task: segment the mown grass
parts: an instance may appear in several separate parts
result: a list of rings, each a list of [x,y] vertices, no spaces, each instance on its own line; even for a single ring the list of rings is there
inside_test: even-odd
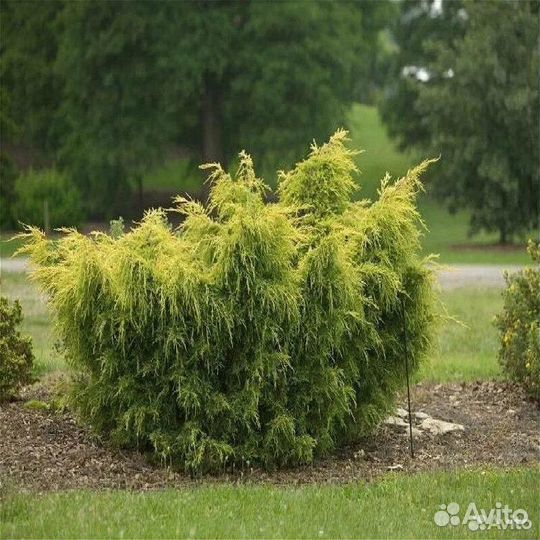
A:
[[[80,491],[37,495],[14,495],[4,498],[0,512],[0,538],[332,538],[537,538],[539,530],[539,469],[524,468],[511,470],[484,470],[426,473],[409,476],[392,474],[375,483],[338,486],[323,485],[286,488],[266,485],[252,486],[215,485],[207,484],[190,489],[149,492],[107,491],[103,492]],[[458,502],[462,519],[469,503],[474,502],[479,510],[483,507],[487,512],[499,502],[512,508],[526,510],[532,523],[531,529],[502,531],[495,528],[473,532],[464,524],[440,527],[435,524],[433,517],[439,505]]]
[[[351,146],[363,152],[357,157],[357,162],[360,172],[359,179],[360,189],[358,193],[358,197],[372,199],[377,196],[377,191],[380,185],[381,180],[387,172],[394,178],[402,177],[409,168],[421,161],[420,157],[410,153],[399,151],[389,138],[380,118],[378,111],[375,107],[361,104],[354,104],[347,118],[347,127],[350,133]]]
[[[0,233],[0,258],[6,258],[11,257],[22,245],[24,241],[20,238],[13,238],[13,233]]]
[[[423,237],[423,247],[426,254],[437,254],[441,263],[448,264],[526,264],[531,262],[526,250],[526,242],[524,238],[514,246],[503,248],[496,246],[497,234],[481,233],[471,238],[468,237],[468,230],[469,212],[462,210],[453,215],[446,211],[439,205],[424,195],[419,202],[419,210],[428,229]],[[531,233],[531,237],[536,237],[538,233]]]
[[[501,290],[494,288],[482,288],[464,287],[458,289],[442,291],[441,298],[449,315],[460,322],[449,319],[442,322],[438,332],[437,344],[430,361],[421,368],[417,378],[423,380],[440,382],[499,378],[502,374],[497,360],[498,340],[497,333],[492,323],[493,316],[502,308]],[[62,356],[54,347],[54,334],[52,330],[51,318],[46,305],[46,299],[23,273],[3,272],[0,281],[1,293],[11,299],[19,298],[23,308],[24,321],[21,330],[33,338],[36,361],[36,375],[66,369]]]
[[[493,379],[503,377],[497,358],[499,344],[497,331],[492,322],[494,315],[501,310],[503,303],[501,290],[497,288],[482,288],[464,287],[456,289],[442,291],[441,298],[449,318],[441,322],[435,350],[429,362],[422,366],[417,376],[418,379],[434,382],[467,381]]]

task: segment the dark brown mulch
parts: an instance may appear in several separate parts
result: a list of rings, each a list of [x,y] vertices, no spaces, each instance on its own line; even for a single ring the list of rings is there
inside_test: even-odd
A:
[[[518,386],[497,382],[435,385],[419,384],[413,388],[413,408],[438,419],[464,424],[465,431],[435,436],[425,432],[415,438],[416,456],[412,460],[409,454],[408,438],[406,429],[383,425],[371,436],[331,458],[320,460],[311,466],[271,472],[248,468],[219,476],[205,477],[204,482],[266,482],[278,484],[331,483],[370,480],[390,470],[401,472],[487,466],[511,466],[537,464],[539,448],[538,405],[528,400]],[[163,467],[153,466],[141,453],[116,450],[103,445],[75,421],[71,415],[27,409],[21,400],[0,406],[0,482],[19,489],[40,491],[76,488],[104,489],[108,488],[151,489],[196,485],[201,481]],[[43,387],[26,392],[26,398],[44,397]]]

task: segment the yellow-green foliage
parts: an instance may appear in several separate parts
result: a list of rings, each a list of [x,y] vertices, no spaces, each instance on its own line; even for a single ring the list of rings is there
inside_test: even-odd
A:
[[[495,323],[501,334],[501,342],[499,352],[499,360],[505,372],[512,378],[523,383],[526,390],[532,396],[540,399],[540,272],[538,266],[540,252],[539,245],[529,241],[528,251],[535,265],[505,276],[507,285],[504,295],[504,306],[502,312],[495,318]]]
[[[30,338],[21,336],[18,327],[22,321],[22,311],[20,303],[16,300],[12,304],[6,297],[0,297],[0,401],[6,400],[14,395],[22,385],[30,383],[34,357]]]
[[[32,276],[49,295],[60,335],[78,379],[72,396],[79,412],[98,430],[119,444],[151,449],[165,460],[183,464],[187,470],[216,470],[228,463],[248,461],[269,466],[308,462],[370,431],[393,406],[396,391],[404,385],[404,354],[401,298],[406,307],[411,367],[414,371],[429,347],[433,315],[432,275],[420,255],[420,220],[414,202],[427,161],[395,183],[383,180],[378,201],[350,202],[355,185],[353,153],[345,147],[346,133],[340,130],[322,147],[313,147],[308,158],[289,172],[281,174],[278,203],[265,203],[266,185],[256,177],[250,157],[241,152],[239,169],[233,178],[217,164],[208,165],[212,187],[208,207],[180,197],[176,208],[186,219],[177,231],[168,224],[164,210],[150,210],[135,229],[127,233],[82,235],[71,229],[60,242],[52,243],[37,229],[30,229],[26,251],[37,266]]]

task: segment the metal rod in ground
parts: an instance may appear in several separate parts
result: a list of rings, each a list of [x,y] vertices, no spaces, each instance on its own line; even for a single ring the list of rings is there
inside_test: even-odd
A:
[[[405,305],[404,300],[402,295],[401,298],[402,315],[403,325],[403,332],[405,355],[405,366],[406,374],[407,390],[408,406],[409,424],[410,446],[410,450],[411,458],[414,458],[414,446],[413,442],[412,419],[411,401],[410,394],[410,385],[409,376],[408,355],[409,357],[408,351],[407,328],[405,312]]]

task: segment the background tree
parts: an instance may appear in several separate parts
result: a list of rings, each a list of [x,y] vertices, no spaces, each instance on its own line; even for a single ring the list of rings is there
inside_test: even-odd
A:
[[[60,160],[90,199],[95,212],[104,214],[120,209],[131,186],[136,185],[141,189],[142,175],[156,162],[166,142],[173,136],[175,123],[181,120],[176,114],[175,103],[180,97],[171,63],[173,47],[172,30],[175,24],[173,3],[127,2],[73,2],[67,4],[60,18],[61,38],[56,67],[64,82],[64,97],[58,121],[63,136],[59,149]]]
[[[443,47],[450,46],[454,38],[463,34],[466,21],[466,14],[461,0],[407,0],[399,4],[399,12],[392,27],[392,36],[397,49],[390,61],[389,71],[379,105],[380,112],[391,136],[395,138],[401,149],[427,145],[430,141],[431,133],[430,127],[425,118],[420,115],[417,108],[417,101],[420,90],[430,76],[428,66],[433,62],[435,55],[434,47],[436,43]]]
[[[354,70],[362,50],[361,22],[362,10],[348,3],[314,3],[306,10],[306,4],[297,2],[274,4],[252,2],[245,11],[241,31],[237,36],[228,72],[222,84],[229,89],[224,97],[226,131],[233,135],[226,151],[229,156],[237,147],[246,148],[264,167],[264,162],[282,166],[286,166],[305,151],[305,141],[314,138],[323,139],[344,123],[346,111],[352,100]]]
[[[55,30],[55,21],[63,6],[62,2],[54,1],[35,3],[6,0],[0,3],[0,132],[1,139],[0,152],[0,228],[10,228],[17,225],[13,210],[15,199],[15,182],[18,172],[16,161],[25,165],[42,164],[46,155],[55,147],[56,139],[54,120],[61,97],[61,81],[54,72],[53,65],[57,49],[57,34]]]
[[[451,47],[438,46],[435,50],[435,60],[429,67],[433,79],[421,87],[416,106],[429,128],[431,136],[429,147],[432,153],[443,155],[435,176],[434,191],[453,209],[468,207],[472,213],[469,232],[475,233],[481,230],[498,231],[501,242],[507,242],[517,235],[527,232],[538,224],[539,202],[538,180],[539,174],[539,94],[538,1],[506,1],[466,3],[467,23],[463,38],[454,40]]]
[[[63,2],[53,0],[45,2],[25,2],[6,0],[0,3],[1,38],[0,43],[0,126],[2,133],[2,142],[21,143],[27,147],[31,146],[34,152],[38,150],[44,151],[52,149],[55,143],[54,118],[62,96],[62,81],[53,69],[58,45],[57,18],[63,7]]]
[[[93,214],[105,216],[118,212],[132,200],[126,196],[135,185],[142,193],[142,179],[170,147],[183,147],[196,163],[212,161],[228,162],[241,147],[252,153],[263,171],[289,165],[305,151],[305,140],[323,140],[346,121],[346,113],[355,98],[369,99],[375,89],[366,80],[376,72],[379,32],[395,13],[395,6],[386,2],[289,2],[276,4],[253,1],[142,2],[39,2],[23,0],[2,2],[1,62],[5,91],[2,98],[7,114],[1,122],[18,127],[18,139],[33,148],[45,150],[48,164],[55,163],[77,184]],[[1,146],[8,149],[13,137],[9,134]]]

